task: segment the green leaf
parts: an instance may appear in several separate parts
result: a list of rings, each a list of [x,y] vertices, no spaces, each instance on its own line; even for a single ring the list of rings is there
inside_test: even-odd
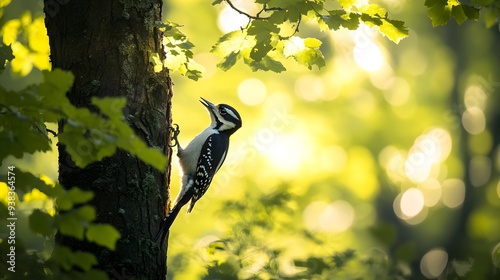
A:
[[[452,9],[452,15],[455,20],[459,26],[460,25],[463,24],[467,19],[467,17],[461,5],[457,5],[459,6],[453,6]]]
[[[35,176],[31,173],[22,171],[18,169],[16,172],[17,181],[18,180],[24,183],[16,186],[16,190],[21,197],[23,193],[28,193],[33,189],[37,189],[49,197],[54,198],[62,194],[63,194],[64,190],[61,185],[56,182],[54,186],[48,185],[43,181],[39,178]]]
[[[77,251],[73,253],[72,261],[74,265],[79,267],[85,271],[89,271],[92,267],[93,266],[98,264],[97,259],[93,254],[87,252]]]
[[[449,21],[451,14],[451,7],[447,5],[449,4],[447,0],[426,0],[424,5],[428,7],[428,15],[431,20],[433,27],[444,25]]]
[[[282,63],[268,56],[267,56],[258,61],[251,61],[247,62],[247,63],[253,71],[261,70],[266,71],[271,71],[277,73],[278,73],[282,72],[286,70]]]
[[[286,8],[294,5],[298,3],[304,1],[302,0],[268,0],[267,3],[269,7],[275,7]],[[265,0],[260,0],[263,1],[267,1]],[[263,2],[262,4],[264,4]]]
[[[230,54],[224,57],[222,61],[217,64],[218,67],[224,71],[230,70],[229,69],[233,66],[234,66],[239,56],[239,52],[231,52]]]
[[[196,81],[200,78],[202,77],[202,73],[206,70],[205,69],[201,64],[199,64],[193,60],[189,59],[188,62],[183,64],[178,70],[180,74],[185,76],[190,79]]]
[[[31,118],[16,110],[16,114],[13,114],[9,111],[2,115],[3,122],[0,126],[0,146],[5,147],[10,147],[7,149],[0,149],[0,161],[9,155],[20,158],[26,153],[31,154],[38,151],[43,152],[47,151],[51,149],[50,142],[46,132],[40,130],[39,125]]]
[[[76,187],[71,188],[66,194],[66,196],[70,198],[73,202],[74,204],[78,204],[85,203],[91,200],[94,196],[94,195],[92,191],[84,191]]]
[[[6,61],[10,61],[15,58],[12,52],[11,46],[10,45],[8,46],[0,46],[0,70],[6,69],[5,68],[5,63]]]
[[[472,20],[477,21],[479,18],[480,10],[472,6],[466,5],[461,5],[462,8],[465,14],[469,20]]]
[[[72,252],[68,247],[62,246],[56,246],[53,251],[52,254],[52,258],[60,265],[66,270],[70,270],[71,269],[73,265],[72,256],[73,256]]]
[[[44,102],[44,107],[48,107],[53,106],[61,107],[65,105],[69,105],[69,101],[66,96],[66,92],[70,89],[74,81],[74,77],[72,73],[68,71],[64,71],[56,68],[51,71],[46,70],[42,71],[44,82],[38,86],[39,94],[42,98],[42,102]]]
[[[248,35],[252,35],[270,37],[270,33],[275,33],[279,32],[279,28],[275,24],[269,23],[270,22],[259,20],[261,21],[252,21],[252,22],[247,31]]]
[[[259,61],[269,53],[273,48],[269,41],[270,41],[270,37],[269,35],[269,39],[263,39],[262,41],[258,41],[251,51],[250,56],[253,60],[258,61]],[[260,36],[261,38],[265,36]]]
[[[399,43],[401,39],[405,38],[409,35],[408,30],[404,25],[404,22],[401,21],[384,19],[382,24],[379,28],[380,32],[396,43]]]
[[[322,44],[323,43],[319,40],[315,38],[305,38],[304,41],[304,46],[310,48],[318,49]]]
[[[30,228],[33,232],[41,234],[47,237],[51,236],[53,232],[53,217],[46,213],[38,209],[35,209],[29,217],[29,224]]]
[[[255,43],[253,36],[250,36],[252,40],[247,40],[247,33],[243,31],[234,31],[224,35],[220,37],[216,44],[212,47],[211,52],[219,56],[220,57],[224,58],[228,56],[232,53],[238,53],[242,50],[247,48],[251,48]]]
[[[84,191],[76,187],[73,187],[73,188],[66,192],[62,194],[57,198],[56,203],[59,209],[64,210],[68,210],[72,209],[75,204],[82,204],[87,202],[91,200],[94,196],[93,192],[89,191]]]
[[[387,15],[387,10],[381,7],[380,5],[376,4],[372,4],[365,6],[362,8],[360,8],[360,11],[365,14],[372,16],[384,17],[384,19]]]
[[[94,221],[96,217],[96,211],[94,207],[90,205],[83,205],[83,206],[78,208],[76,211],[76,215],[77,215],[79,219],[89,222]]]
[[[92,269],[84,273],[80,279],[84,279],[101,280],[108,280],[110,279],[106,273],[106,272],[100,270],[94,269]],[[124,275],[122,277],[126,277],[129,275]],[[113,279],[112,277],[111,279]],[[123,279],[125,278],[121,278]]]
[[[270,17],[266,20],[270,23],[277,25],[284,23],[286,14],[287,14],[287,11],[283,10],[277,10],[279,11],[275,11],[269,16]]]
[[[354,5],[355,3],[356,5],[357,0],[340,0],[338,1],[341,6],[345,9],[347,9]]]
[[[252,48],[250,54],[250,58],[256,61],[260,60],[268,54],[273,48],[272,42],[271,41],[274,33],[276,35],[279,31],[277,25],[270,23],[266,21],[253,21],[247,31],[249,35],[254,35],[255,40],[255,44]]]
[[[294,36],[284,43],[283,54],[287,57],[293,57],[298,63],[308,67],[310,70],[315,64],[319,69],[325,65],[325,61],[323,56],[319,48],[311,48],[306,46],[306,40],[299,37]],[[314,40],[309,40],[308,43],[313,46],[318,46],[319,44]]]
[[[154,71],[159,72],[165,67],[172,71],[176,71],[188,78],[193,80],[197,80],[201,77],[203,68],[193,60],[193,53],[190,49],[194,48],[194,44],[188,40],[188,37],[177,27],[181,27],[181,25],[167,21],[166,23],[158,25],[164,32],[163,44],[164,44],[166,51],[166,58],[162,62],[157,54],[151,55],[150,60],[154,67]],[[215,2],[212,4],[219,4]]]
[[[298,1],[293,5],[299,10],[300,14],[301,14],[306,16],[312,14],[316,14],[317,12],[315,11],[321,11],[323,8],[323,2],[325,1]]]
[[[91,100],[92,104],[96,105],[102,113],[111,119],[116,120],[123,120],[124,118],[122,110],[126,106],[127,101],[125,97],[109,97],[99,98],[93,97]]]
[[[165,170],[167,160],[165,156],[159,149],[155,148],[151,148],[147,146],[144,142],[134,135],[134,136],[126,138],[127,137],[119,137],[117,140],[117,145],[122,148],[128,151],[137,156],[141,160],[146,163],[149,164],[159,170]]]
[[[483,7],[487,6],[493,2],[495,0],[472,0],[472,4],[475,5],[483,6]]]
[[[497,12],[494,8],[489,8],[484,10],[484,18],[485,24],[487,28],[490,28],[495,25],[498,21],[499,20],[498,15],[500,15],[500,11]]]
[[[284,19],[284,21],[288,21],[294,23],[299,21],[300,17],[300,13],[298,9],[294,7],[289,7],[289,8],[285,10]]]
[[[329,29],[336,30],[340,28],[340,27],[344,27],[350,30],[355,30],[358,28],[360,15],[355,13],[347,13],[343,10],[332,10],[328,11],[329,15],[328,17],[323,17],[322,20],[328,25]]]
[[[381,18],[377,16],[373,16],[363,13],[360,18],[363,22],[369,26],[380,26],[384,23],[383,22]]]
[[[336,252],[331,258],[333,262],[335,268],[339,269],[339,270],[344,268],[349,261],[355,258],[356,255],[354,250],[350,249],[348,249],[342,252]]]
[[[120,238],[120,234],[115,228],[110,225],[106,224],[91,224],[88,228],[86,235],[86,239],[97,244],[108,248],[112,250],[115,250],[117,240]]]
[[[63,267],[67,271],[71,270],[74,265],[80,268],[85,271],[90,271],[93,266],[98,264],[97,259],[93,254],[86,252],[79,251],[73,252],[68,247],[62,246],[56,246],[52,254],[53,259]]]
[[[307,269],[307,275],[321,275],[324,271],[329,269],[329,265],[326,263],[324,258],[316,257],[310,257],[305,260],[306,261],[298,260],[294,260],[294,265],[298,267],[302,267]]]
[[[82,222],[74,211],[57,215],[57,220],[56,224],[58,229],[61,234],[73,237],[79,240],[83,240],[84,236],[84,232],[85,228]]]
[[[325,61],[323,55],[319,50],[307,48],[301,51],[300,51],[294,55],[294,57],[298,63],[299,63],[306,66],[310,69],[315,65],[319,68],[321,68],[325,65]]]

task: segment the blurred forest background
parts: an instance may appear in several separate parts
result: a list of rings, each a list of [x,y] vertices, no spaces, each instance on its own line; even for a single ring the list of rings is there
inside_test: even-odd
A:
[[[375,1],[387,9],[393,18],[405,21],[411,34],[397,45],[368,27],[362,26],[356,31],[342,30],[321,33],[314,25],[302,24],[299,35],[321,39],[327,66],[310,70],[290,60],[285,63],[287,71],[282,73],[254,72],[240,62],[227,73],[217,68],[218,58],[209,51],[220,35],[246,24],[246,18],[225,6],[212,7],[209,2],[198,0],[173,0],[164,2],[164,18],[182,25],[181,29],[196,46],[194,59],[206,68],[202,78],[194,82],[174,72],[173,122],[181,127],[180,142],[185,145],[208,124],[207,112],[197,100],[201,96],[215,103],[227,103],[237,108],[243,118],[243,127],[233,137],[228,157],[209,190],[190,215],[180,214],[170,231],[168,254],[168,279],[288,279],[400,279],[404,278],[487,279],[500,276],[500,95],[500,37],[498,25],[488,29],[483,22],[468,21],[459,27],[454,21],[443,27],[432,27],[423,1]],[[44,26],[42,2],[17,1],[3,9],[1,34],[4,46],[12,43],[15,59],[0,76],[0,85],[9,91],[40,80],[40,70],[50,69],[48,40]],[[57,153],[37,153],[20,159],[9,157],[2,162],[1,174],[9,164],[31,171],[49,181],[57,180]],[[18,235],[29,249],[38,250],[39,254],[50,254],[50,242],[30,231],[27,221],[18,220]],[[42,208],[52,211],[53,203],[36,189],[24,195],[19,211],[26,217],[35,209]],[[173,167],[171,194],[176,196],[179,186],[177,168]],[[250,1],[233,1],[250,12],[254,9]],[[7,185],[0,183],[0,197],[7,202]],[[17,41],[18,32],[22,32],[25,41]],[[0,1],[3,7],[10,1]],[[5,83],[16,78],[16,83]]]

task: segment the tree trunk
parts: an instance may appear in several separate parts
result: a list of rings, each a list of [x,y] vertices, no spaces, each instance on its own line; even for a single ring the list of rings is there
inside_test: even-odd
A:
[[[171,109],[172,85],[167,70],[155,74],[149,60],[151,54],[156,53],[163,55],[162,32],[156,28],[156,23],[161,22],[162,0],[127,1],[113,0],[105,1],[87,0],[57,1],[45,0],[45,13],[53,68],[60,68],[71,71],[75,76],[75,82],[67,96],[75,106],[91,108],[90,101],[92,97],[126,97],[127,103],[123,113],[126,119],[137,135],[150,146],[163,150],[169,159],[172,151],[167,144],[167,127],[171,122]],[[66,187],[74,186],[95,192],[91,204],[96,207],[97,217],[96,223],[111,223],[121,234],[115,251],[60,235],[55,238],[57,243],[78,250],[89,251],[97,256],[99,268],[107,272],[110,277],[121,279],[164,279],[166,274],[165,248],[160,249],[152,239],[165,212],[165,203],[170,175],[170,160],[164,172],[158,171],[120,149],[115,155],[81,169],[75,166],[63,145],[59,145],[59,181]]]

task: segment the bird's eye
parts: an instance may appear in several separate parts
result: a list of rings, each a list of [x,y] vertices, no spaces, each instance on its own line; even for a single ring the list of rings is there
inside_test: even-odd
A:
[[[219,112],[221,115],[225,115],[227,113],[225,108],[221,107],[220,109],[219,107]]]

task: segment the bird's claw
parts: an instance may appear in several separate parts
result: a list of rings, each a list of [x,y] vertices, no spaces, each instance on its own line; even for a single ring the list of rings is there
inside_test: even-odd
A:
[[[173,147],[178,146],[179,143],[177,138],[180,133],[179,125],[177,124],[173,124],[173,126],[169,126],[168,130],[169,130],[171,137],[171,142],[173,142],[169,144],[169,147]]]

